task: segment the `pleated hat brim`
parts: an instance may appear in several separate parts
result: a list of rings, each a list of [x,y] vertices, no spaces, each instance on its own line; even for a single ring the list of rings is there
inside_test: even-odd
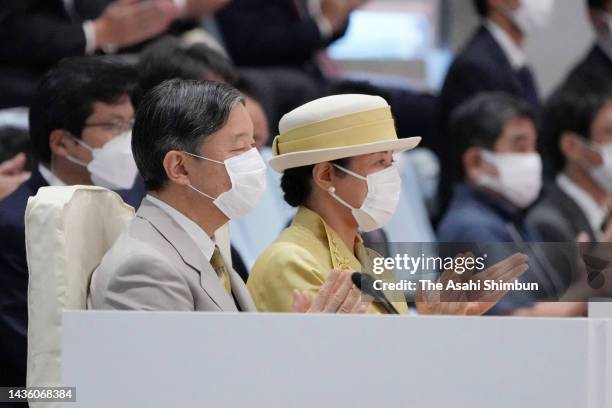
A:
[[[398,153],[410,150],[416,148],[422,140],[421,136],[412,138],[400,139],[392,141],[378,142],[347,147],[341,147],[321,149],[283,154],[270,159],[269,164],[273,170],[281,173],[288,169],[300,167],[352,157],[374,153],[390,151],[394,153]]]

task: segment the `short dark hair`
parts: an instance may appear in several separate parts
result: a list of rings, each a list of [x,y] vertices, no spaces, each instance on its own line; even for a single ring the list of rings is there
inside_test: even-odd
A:
[[[65,129],[76,137],[80,137],[87,119],[92,114],[94,102],[100,102],[111,104],[117,102],[123,95],[131,95],[137,80],[136,71],[131,67],[121,62],[117,58],[102,56],[93,57],[77,57],[64,59],[48,71],[38,86],[31,104],[29,114],[30,131],[33,153],[37,160],[45,164],[51,163],[51,151],[49,145],[49,134],[56,129]]]
[[[312,173],[315,165],[309,165],[285,170],[281,179],[281,188],[283,191],[285,200],[291,207],[298,207],[304,205],[310,196],[312,189]],[[347,167],[349,158],[344,158],[330,162],[343,167]]]
[[[590,9],[601,10],[605,10],[606,8],[606,2],[607,4],[609,0],[588,0],[588,6]]]
[[[482,17],[486,17],[489,13],[489,9],[488,0],[474,0],[474,6],[478,14]]]
[[[591,138],[592,126],[597,116],[607,103],[612,102],[612,89],[608,87],[597,90],[592,88],[565,86],[556,91],[549,99],[545,107],[543,117],[543,134],[540,145],[548,166],[547,170],[552,174],[556,174],[564,169],[566,162],[565,158],[560,148],[560,140],[562,135],[567,132],[572,132],[587,140]]]
[[[218,51],[202,43],[197,43],[189,45],[184,43],[176,37],[167,36],[153,43],[142,51],[137,67],[140,76],[139,85],[134,99],[137,106],[144,94],[166,80],[177,78],[183,79],[204,80],[207,75],[216,75],[229,84],[234,85],[238,79],[238,74],[230,59]]]
[[[462,157],[466,150],[472,147],[480,147],[486,149],[492,149],[502,133],[504,128],[509,121],[516,118],[525,117],[535,122],[534,114],[530,105],[525,101],[503,92],[480,93],[459,106],[452,112],[450,122],[450,139],[457,148],[457,153],[453,159],[454,168],[459,176],[456,180],[462,180],[465,176],[462,161]]]
[[[175,79],[164,82],[145,94],[137,110],[132,139],[132,148],[137,166],[143,178],[147,190],[160,190],[168,179],[162,163],[168,151],[176,150],[197,153],[206,138],[225,126],[231,111],[237,104],[244,103],[241,93],[230,85],[218,82]]]

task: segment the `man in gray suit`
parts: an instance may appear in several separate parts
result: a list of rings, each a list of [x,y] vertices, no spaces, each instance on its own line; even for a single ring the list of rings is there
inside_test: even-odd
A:
[[[550,170],[555,176],[554,183],[548,185],[542,198],[537,205],[532,208],[527,219],[530,224],[537,229],[545,242],[573,242],[581,235],[580,241],[601,242],[609,242],[612,237],[612,229],[608,224],[609,214],[608,199],[612,191],[612,94],[611,89],[601,89],[597,90],[566,87],[555,93],[547,105],[545,113],[545,131],[542,145]]]
[[[188,81],[175,79],[161,84],[145,95],[138,110],[133,131],[132,148],[136,162],[148,192],[134,219],[106,255],[92,276],[88,304],[90,309],[216,311],[254,311],[255,307],[244,283],[223,257],[212,239],[213,234],[231,219],[237,219],[249,213],[257,204],[265,189],[265,164],[254,146],[253,125],[241,94],[229,85],[212,82]],[[364,313],[369,304],[361,299],[359,290],[352,284],[350,273],[335,271],[315,298],[311,300],[307,293],[294,293],[294,312]]]

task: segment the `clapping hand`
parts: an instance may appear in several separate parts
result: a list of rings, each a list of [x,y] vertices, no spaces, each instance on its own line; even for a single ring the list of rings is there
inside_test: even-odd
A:
[[[516,281],[520,276],[528,270],[528,256],[519,253],[511,256],[477,274],[473,273],[473,268],[466,268],[465,272],[460,274],[452,270],[445,271],[438,280],[444,289],[424,292],[421,287],[417,290],[416,297],[417,310],[421,314],[430,315],[434,314],[443,315],[481,315],[485,313],[507,294],[508,290],[484,290],[483,282],[487,280],[493,280],[497,282],[507,283]],[[467,283],[471,281],[479,282],[480,290],[473,291],[457,290],[447,290],[447,283],[452,280],[456,283]],[[471,253],[466,254],[459,254],[456,258],[474,257]]]

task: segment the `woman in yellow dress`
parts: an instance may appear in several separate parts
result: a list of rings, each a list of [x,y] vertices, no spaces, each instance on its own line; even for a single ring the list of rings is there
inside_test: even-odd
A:
[[[280,135],[274,140],[273,149],[274,156],[269,163],[274,170],[283,173],[281,184],[287,204],[298,208],[294,221],[258,258],[251,272],[247,285],[259,311],[274,312],[291,312],[294,291],[316,294],[333,270],[348,270],[372,275],[374,259],[381,256],[364,245],[358,231],[369,232],[383,227],[393,217],[401,192],[401,178],[393,162],[393,154],[413,149],[419,144],[421,138],[398,139],[390,107],[383,98],[365,95],[339,95],[320,99],[302,106],[284,116],[279,125]],[[423,302],[419,311],[427,313],[480,314],[491,305],[472,302]],[[526,269],[526,260],[519,256],[505,262],[505,276],[517,276]],[[409,309],[400,291],[384,293],[400,314],[406,314]],[[386,313],[380,303],[374,302],[367,311],[372,313]],[[386,282],[395,280],[390,270],[375,278]]]

